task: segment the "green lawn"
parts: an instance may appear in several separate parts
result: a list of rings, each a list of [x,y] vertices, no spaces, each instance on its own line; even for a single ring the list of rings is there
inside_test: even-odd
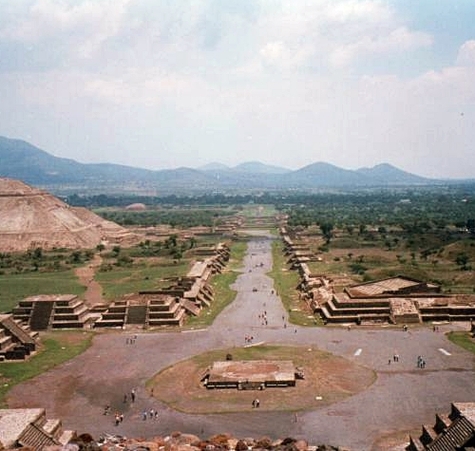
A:
[[[62,272],[42,273],[33,273],[5,275],[0,276],[0,312],[9,312],[17,305],[19,301],[29,296],[41,294],[73,294],[80,295],[85,291],[85,287],[81,285],[72,270]]]
[[[182,260],[174,264],[170,261],[167,265],[141,264],[135,264],[130,267],[115,267],[110,271],[101,271],[96,273],[95,280],[103,287],[103,294],[106,299],[112,300],[130,293],[136,293],[143,290],[148,290],[157,289],[170,284],[170,283],[162,280],[171,277],[184,276],[189,270],[190,261],[186,260]]]
[[[457,332],[453,331],[448,333],[448,337],[450,341],[463,348],[475,354],[475,339],[471,337],[468,332]]]
[[[273,268],[268,274],[274,281],[274,287],[281,299],[284,306],[289,313],[289,321],[293,324],[306,326],[315,325],[315,319],[313,315],[305,309],[305,305],[299,298],[297,287],[300,281],[298,272],[290,269],[286,262],[286,257],[283,252],[283,244],[281,240],[275,240],[272,246],[273,264]]]

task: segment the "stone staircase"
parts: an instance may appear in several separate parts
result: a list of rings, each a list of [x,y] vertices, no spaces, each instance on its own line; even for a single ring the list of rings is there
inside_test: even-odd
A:
[[[74,431],[64,430],[61,421],[57,419],[47,419],[46,414],[44,409],[8,409],[2,411],[2,416],[5,420],[5,426],[10,425],[14,425],[14,429],[7,431],[0,431],[6,434],[8,441],[4,444],[6,448],[10,449],[23,447],[34,450],[41,450],[51,446],[56,447],[62,445],[66,445],[75,435]]]
[[[390,306],[388,301],[382,300],[377,300],[353,301],[343,293],[335,295],[320,307],[320,314],[323,320],[328,323],[361,323],[366,321],[381,322],[389,322],[390,318]]]
[[[29,324],[33,331],[34,330],[39,331],[48,329],[50,323],[51,315],[53,311],[54,305],[54,301],[43,301],[41,302],[35,302],[32,307],[31,314],[29,321]]]
[[[29,354],[35,350],[37,344],[31,345],[27,343],[23,344],[18,338],[11,334],[9,330],[4,327],[3,321],[1,321],[0,326],[0,361],[11,360],[24,360]]]
[[[127,301],[118,300],[109,305],[105,312],[102,313],[101,318],[94,323],[94,327],[100,328],[105,327],[122,327],[125,325],[127,317]]]
[[[164,326],[181,326],[183,323],[185,318],[186,312],[181,303],[179,298],[164,295],[166,296],[159,296],[150,300],[148,304],[147,325],[151,327]]]
[[[406,447],[406,451],[472,451],[475,447],[475,403],[453,403],[451,411],[449,415],[436,414],[436,419],[434,425],[422,425],[422,434],[418,437],[410,437],[409,445]]]
[[[129,305],[127,311],[126,324],[138,324],[142,325],[145,324],[147,315],[147,305]]]
[[[184,321],[186,312],[182,305],[179,298],[173,296],[161,294],[149,294],[141,296],[140,303],[137,299],[133,300],[124,300],[116,301],[109,306],[105,312],[103,312],[101,318],[94,323],[94,327],[123,327],[127,325],[141,325],[145,328],[147,327],[170,326],[181,326]]]
[[[93,321],[93,318],[84,302],[75,295],[42,295],[33,297],[20,301],[18,306],[13,309],[13,315],[15,319],[27,323],[33,331],[41,331],[50,328],[60,329],[69,328],[83,328],[88,324]]]

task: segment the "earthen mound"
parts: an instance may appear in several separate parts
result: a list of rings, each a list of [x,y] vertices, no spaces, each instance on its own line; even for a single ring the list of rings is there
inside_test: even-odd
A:
[[[40,247],[46,250],[56,248],[83,249],[92,248],[101,243],[107,242],[120,243],[129,238],[131,234],[124,228],[112,222],[104,220],[99,216],[83,208],[74,208],[50,194],[39,189],[31,187],[20,181],[0,177],[0,252],[7,252],[23,251]]]

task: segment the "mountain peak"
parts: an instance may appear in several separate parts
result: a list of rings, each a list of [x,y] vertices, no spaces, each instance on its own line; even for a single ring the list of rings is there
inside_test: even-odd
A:
[[[257,161],[252,161],[248,162],[244,162],[232,168],[234,171],[251,173],[270,174],[283,174],[291,171],[285,168],[277,166],[265,164]]]
[[[410,173],[400,169],[388,163],[380,163],[371,168],[361,168],[356,171],[367,176],[374,178],[383,182],[389,180],[393,183],[399,184],[400,183],[407,184],[416,183],[414,184],[423,183],[427,183],[428,179]]]

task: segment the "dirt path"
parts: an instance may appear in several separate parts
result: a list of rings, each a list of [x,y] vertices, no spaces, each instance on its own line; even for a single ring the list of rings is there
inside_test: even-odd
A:
[[[75,270],[75,273],[79,280],[82,285],[86,286],[86,290],[84,294],[84,300],[85,304],[89,306],[93,306],[99,304],[103,302],[102,293],[102,287],[95,279],[95,275],[96,271],[102,263],[102,258],[99,254],[95,254],[93,259],[86,265]]]

